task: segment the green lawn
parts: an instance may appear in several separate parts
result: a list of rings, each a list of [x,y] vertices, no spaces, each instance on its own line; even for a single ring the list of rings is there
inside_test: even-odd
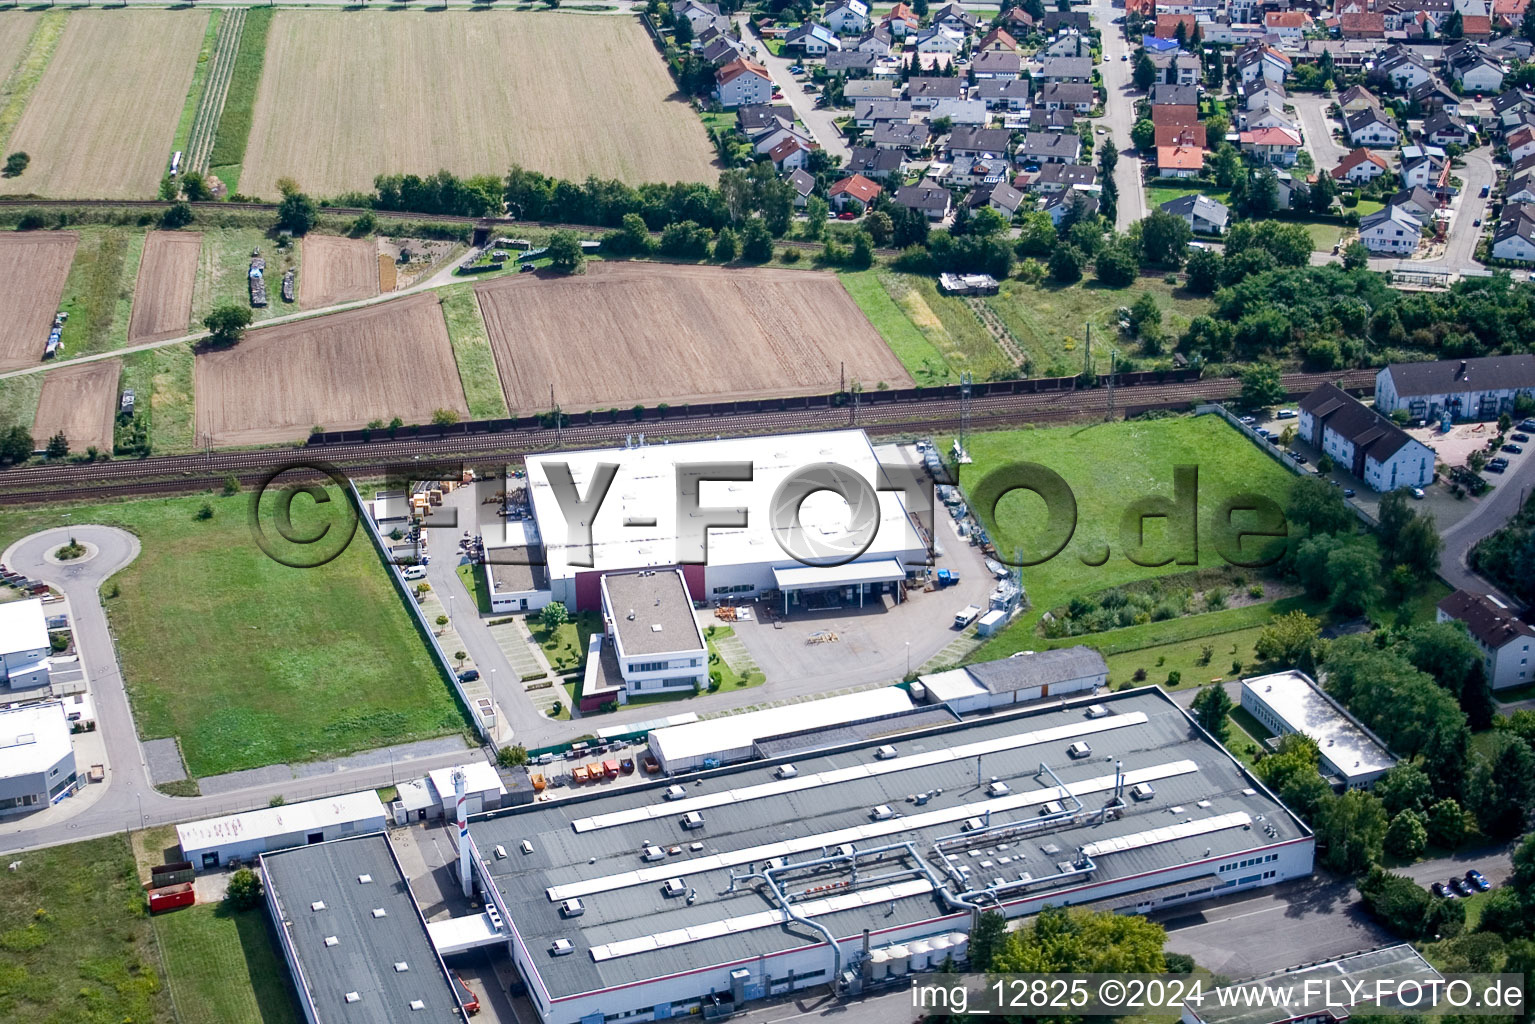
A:
[[[248,522],[249,494],[227,497],[204,495],[91,505],[27,507],[0,511],[0,546],[61,520],[122,526],[137,534],[143,547],[139,557],[106,586],[105,602],[141,738],[179,737],[191,775],[203,776],[282,762],[307,761],[462,731],[466,721],[362,531],[338,557],[316,569],[291,568],[270,559],[255,545]],[[304,535],[320,526],[313,502],[303,496],[293,503],[293,530]],[[270,500],[261,509],[266,534],[276,537]],[[214,512],[206,522],[195,517],[205,501]],[[345,499],[333,491],[333,509],[340,511]],[[346,519],[336,519],[338,536]]]
[[[148,417],[151,448],[155,454],[187,453],[194,448],[193,352],[188,344],[175,344],[125,355],[121,386],[135,388],[135,417]]]
[[[1210,302],[1174,288],[1159,277],[1139,277],[1134,285],[1123,289],[1110,288],[1092,279],[1064,287],[1050,284],[1036,286],[1012,279],[1003,283],[999,295],[985,299],[1020,340],[1031,361],[1033,376],[1065,376],[1082,372],[1087,336],[1085,324],[1092,324],[1093,364],[1098,372],[1108,371],[1111,345],[1124,357],[1141,357],[1140,343],[1119,333],[1115,310],[1133,305],[1142,294],[1152,294],[1163,312],[1163,335],[1170,340],[1180,335],[1193,317],[1209,311]]]
[[[961,483],[970,494],[990,469],[1014,460],[1038,463],[1060,475],[1075,494],[1076,528],[1063,550],[1048,561],[1021,570],[1033,609],[977,653],[976,658],[989,658],[1039,646],[1034,628],[1041,614],[1079,595],[1096,593],[1126,582],[1193,568],[1174,565],[1148,567],[1131,563],[1120,539],[1121,519],[1133,503],[1147,496],[1172,496],[1174,466],[1191,465],[1198,467],[1198,564],[1206,567],[1222,564],[1216,545],[1216,518],[1221,501],[1242,494],[1260,494],[1283,506],[1294,478],[1219,418],[1204,416],[976,434],[968,442],[974,462],[962,468]],[[1004,496],[994,509],[977,508],[1000,552],[1007,554],[1018,548],[1043,555],[1044,502],[1033,492],[1020,491]],[[1146,561],[1171,554],[1163,519],[1145,519]],[[1264,615],[1252,606],[1209,615],[1227,616],[1244,626],[1260,624]],[[1187,628],[1196,617],[1146,625]],[[1104,557],[1098,567],[1085,564]],[[1250,540],[1243,551],[1256,549]]]
[[[35,420],[44,375],[40,372],[0,379],[0,429],[18,425],[30,428]]]
[[[765,682],[765,675],[760,669],[754,668],[750,669],[743,675],[730,666],[724,657],[720,655],[715,642],[734,636],[733,627],[721,625],[709,626],[713,634],[707,634],[706,643],[709,656],[709,666],[711,674],[718,672],[721,678],[718,690],[742,689],[760,685]],[[710,693],[717,688],[711,687]]]
[[[1237,706],[1227,716],[1227,736],[1224,744],[1228,750],[1246,765],[1252,767],[1263,750],[1258,738],[1248,727],[1257,722],[1250,715]]]
[[[1226,203],[1229,195],[1229,189],[1210,186],[1202,186],[1195,184],[1185,185],[1159,184],[1145,186],[1147,208],[1152,211],[1159,209],[1162,204],[1187,195],[1202,194],[1221,203]]]
[[[1291,219],[1303,225],[1311,239],[1313,251],[1330,253],[1333,247],[1349,229],[1336,221],[1329,220]]]
[[[120,834],[102,839],[22,853],[6,859],[21,862],[15,871],[0,871],[0,1020],[41,1024],[171,1024],[176,1018],[154,947],[154,937],[128,838]]]
[[[949,371],[948,380],[956,379],[961,372],[970,371],[977,380],[1010,378],[1018,375],[1018,368],[1006,355],[989,332],[960,298],[938,294],[935,281],[929,278],[883,272],[876,275],[892,301],[947,366]],[[936,363],[930,371],[935,375],[942,372]]]
[[[204,40],[197,59],[194,74],[173,140],[172,153],[179,151],[184,153],[187,149],[198,106],[201,100],[212,63],[222,12],[216,9],[211,12]]]
[[[483,615],[491,613],[488,584],[486,579],[484,566],[477,563],[466,563],[457,566],[456,572],[466,588],[474,598],[478,612]]]
[[[958,380],[958,375],[951,370],[942,353],[913,323],[892,298],[875,270],[840,274],[841,283],[908,371],[915,382],[922,385],[951,383]]]
[[[530,616],[528,622],[532,638],[538,643],[555,672],[561,674],[573,672],[581,668],[584,664],[589,636],[602,630],[601,619],[597,612],[588,611],[575,614],[571,619],[551,632],[545,629],[538,614]]]
[[[296,305],[283,302],[281,296],[281,282],[284,272],[289,269],[299,270],[302,262],[302,246],[295,244],[279,250],[262,228],[224,228],[204,231],[193,295],[191,322],[194,330],[201,330],[202,319],[218,305],[233,304],[249,309],[248,275],[251,252],[260,248],[267,263],[268,306],[251,310],[256,321],[298,310]],[[253,10],[249,17],[254,17],[260,10]],[[251,30],[248,17],[246,31]]]
[[[301,1019],[264,907],[242,912],[226,911],[222,906],[198,905],[157,915],[153,921],[180,1024],[297,1024]]]
[[[472,285],[449,286],[438,293],[445,318],[452,348],[472,420],[504,418],[509,415],[483,318]]]
[[[273,13],[273,8],[254,7],[247,13],[210,159],[210,172],[220,178],[232,192],[236,192],[251,124],[255,99],[263,67],[267,36]]]
[[[141,229],[112,226],[82,226],[74,229],[79,234],[79,241],[60,302],[60,309],[70,314],[61,336],[64,355],[70,357],[99,353],[126,345],[131,301],[145,236]]]
[[[1361,200],[1357,205],[1356,210],[1359,214],[1361,218],[1368,216],[1384,208],[1384,202],[1372,200]]]
[[[1205,634],[1192,639],[1144,647],[1116,654],[1106,654],[1112,686],[1133,681],[1137,670],[1146,670],[1144,682],[1161,684],[1169,689],[1188,688],[1220,679],[1230,679],[1254,673],[1257,660],[1254,645],[1263,627],[1253,626],[1242,629]],[[1097,648],[1097,639],[1119,631],[1073,638]],[[1167,681],[1172,671],[1180,672],[1179,687],[1168,686]],[[1204,663],[1203,648],[1208,645],[1213,649],[1209,661]],[[1235,661],[1240,661],[1244,669],[1235,673],[1230,671]],[[1269,610],[1269,606],[1250,606]],[[1188,617],[1199,621],[1203,616]],[[1204,623],[1205,627],[1218,624]]]

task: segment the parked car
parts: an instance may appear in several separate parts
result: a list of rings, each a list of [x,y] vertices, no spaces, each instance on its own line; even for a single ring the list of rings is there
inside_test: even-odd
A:
[[[1455,894],[1462,897],[1469,897],[1473,892],[1472,888],[1463,878],[1457,877],[1449,880],[1448,884]]]
[[[1502,445],[1501,450],[1511,454],[1522,454],[1523,450],[1522,445],[1511,443]]]
[[[458,680],[465,683],[477,681],[480,677],[480,672],[476,669],[469,669],[458,673]]]
[[[850,210],[845,210],[838,214],[838,219],[841,220],[848,221],[856,219],[857,215],[856,213]]]
[[[1491,883],[1477,869],[1471,869],[1466,872],[1465,877],[1467,881],[1473,887],[1479,891],[1488,891],[1491,887]]]
[[[1481,198],[1487,198],[1490,193],[1490,186],[1484,185],[1481,189],[1479,194]]]
[[[1455,894],[1442,882],[1434,881],[1430,888],[1433,895],[1440,898],[1455,898]]]
[[[1414,499],[1421,500],[1425,498],[1425,492],[1420,488],[1415,487],[1411,489],[1411,494]]]
[[[1240,422],[1250,426],[1256,423],[1256,417],[1249,415],[1240,417]]]
[[[1486,471],[1497,474],[1502,474],[1507,470],[1508,464],[1506,460],[1502,459],[1489,460],[1485,467]]]
[[[1520,422],[1517,428],[1521,431],[1526,431],[1535,432],[1535,419],[1527,419]]]
[[[1291,419],[1297,417],[1297,412],[1293,409],[1280,409],[1275,414],[1277,419]]]
[[[1526,443],[1530,440],[1529,435],[1522,433],[1515,433],[1511,436],[1511,440],[1520,443]]]
[[[405,568],[402,573],[403,579],[407,581],[417,581],[425,579],[427,574],[425,567],[418,565],[412,565]]]
[[[1298,464],[1305,464],[1308,458],[1299,452],[1291,450],[1286,453],[1292,460]]]
[[[1348,488],[1344,488],[1343,494],[1345,498],[1351,498],[1355,497],[1356,493],[1354,489]]]
[[[1478,228],[1482,226],[1482,219],[1477,217],[1474,221],[1473,226]]]

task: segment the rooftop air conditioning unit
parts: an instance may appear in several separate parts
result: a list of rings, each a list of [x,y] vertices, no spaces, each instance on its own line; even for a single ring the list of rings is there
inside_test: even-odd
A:
[[[704,817],[699,813],[695,811],[689,812],[683,816],[680,823],[683,828],[691,830],[703,827],[704,823]]]
[[[565,900],[561,906],[561,913],[563,917],[571,918],[583,915],[585,910],[584,905],[579,898]]]
[[[775,772],[775,776],[780,779],[794,778],[797,774],[797,768],[792,764],[779,765]]]
[[[686,790],[683,786],[677,785],[671,785],[665,792],[663,797],[667,800],[671,800],[680,799],[686,796]]]
[[[685,894],[688,889],[681,878],[673,878],[668,880],[663,887],[663,894],[668,897],[677,897]]]
[[[552,943],[550,947],[550,954],[554,956],[562,956],[567,955],[573,952],[574,947],[570,940],[563,938],[557,938]]]
[[[875,753],[876,758],[882,760],[894,758],[898,755],[895,747],[890,745],[883,745],[878,748]]]

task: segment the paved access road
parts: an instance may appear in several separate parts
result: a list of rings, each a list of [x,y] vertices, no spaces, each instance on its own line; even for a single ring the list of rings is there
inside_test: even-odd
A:
[[[1103,62],[1099,67],[1107,94],[1105,116],[1098,122],[1108,127],[1120,155],[1114,175],[1118,190],[1118,210],[1115,227],[1122,231],[1148,214],[1142,185],[1142,159],[1133,149],[1131,131],[1135,122],[1135,101],[1145,95],[1136,91],[1131,81],[1131,62],[1120,59],[1131,50],[1120,25],[1113,24],[1113,19],[1123,13],[1123,9],[1112,7],[1110,0],[1097,0],[1090,11],[1103,40]]]
[[[1460,589],[1477,590],[1494,594],[1506,603],[1516,607],[1521,604],[1500,591],[1491,583],[1471,570],[1468,565],[1468,553],[1482,539],[1505,526],[1517,512],[1528,494],[1535,490],[1535,458],[1528,453],[1516,459],[1511,470],[1501,477],[1484,473],[1495,485],[1493,491],[1483,498],[1475,510],[1442,532],[1444,547],[1440,561],[1440,573],[1448,583]]]
[[[1304,137],[1304,148],[1312,155],[1317,173],[1327,173],[1337,166],[1350,151],[1350,147],[1344,145],[1334,138],[1330,131],[1339,124],[1327,114],[1328,108],[1335,100],[1332,94],[1292,93],[1289,98],[1297,113]]]
[[[752,59],[766,67],[774,83],[783,92],[783,99],[773,103],[787,103],[809,131],[812,137],[829,155],[840,158],[844,166],[851,160],[851,150],[835,123],[832,111],[815,107],[816,96],[805,92],[802,83],[789,72],[789,67],[802,62],[797,58],[784,58],[773,55],[752,27],[746,14],[739,14],[736,19],[742,40],[758,49]]]

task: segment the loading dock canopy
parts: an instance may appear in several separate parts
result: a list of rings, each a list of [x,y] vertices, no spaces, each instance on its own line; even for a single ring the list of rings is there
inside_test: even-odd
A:
[[[776,585],[781,591],[827,588],[904,580],[908,574],[898,559],[886,559],[877,561],[828,566],[798,565],[773,569]]]

